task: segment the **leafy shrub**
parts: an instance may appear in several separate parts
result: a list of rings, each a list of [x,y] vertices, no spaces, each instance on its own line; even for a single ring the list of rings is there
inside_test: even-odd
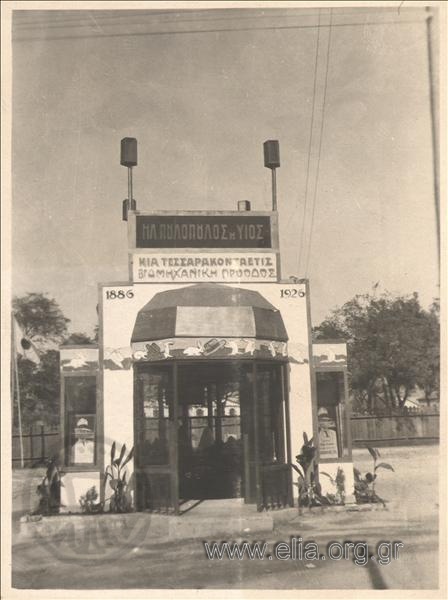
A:
[[[62,474],[56,463],[56,459],[50,459],[47,463],[46,473],[41,482],[36,488],[36,492],[39,497],[39,503],[37,508],[33,511],[32,515],[49,515],[58,514],[61,507],[61,500]]]
[[[113,493],[110,499],[110,512],[123,513],[131,511],[131,503],[129,499],[128,491],[127,472],[124,468],[129,461],[133,458],[134,448],[131,449],[127,457],[125,459],[126,449],[126,444],[122,446],[119,456],[115,459],[116,449],[116,442],[113,442],[111,450],[111,458],[110,465],[106,466],[105,476],[105,480],[108,481]]]
[[[355,496],[357,503],[382,503],[385,507],[385,500],[379,497],[375,490],[375,484],[377,477],[377,470],[384,469],[394,471],[393,467],[388,463],[380,462],[382,463],[377,464],[377,460],[381,457],[379,450],[371,447],[366,447],[373,459],[373,472],[367,472],[364,477],[358,469],[354,468],[355,490]]]
[[[85,495],[81,496],[79,500],[82,512],[88,514],[97,514],[103,511],[103,502],[97,502],[98,498],[98,493],[95,486],[93,486],[87,491]]]
[[[320,470],[320,475],[323,475],[329,478],[331,482],[336,489],[334,494],[328,493],[325,496],[329,503],[333,505],[345,505],[345,476],[344,472],[342,468],[338,467],[337,473],[335,478],[326,472]]]
[[[324,504],[329,504],[329,502],[321,493],[321,488],[317,479],[316,468],[316,454],[317,450],[313,442],[313,438],[309,439],[304,431],[303,436],[304,443],[299,454],[296,458],[298,465],[292,463],[291,466],[299,475],[298,484],[298,499],[299,507],[304,507],[321,506]]]

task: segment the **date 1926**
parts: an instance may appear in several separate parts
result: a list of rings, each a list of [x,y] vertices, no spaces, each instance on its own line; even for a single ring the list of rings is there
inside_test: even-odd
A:
[[[283,298],[301,298],[305,297],[305,292],[306,291],[295,288],[284,288],[280,290],[280,297]]]

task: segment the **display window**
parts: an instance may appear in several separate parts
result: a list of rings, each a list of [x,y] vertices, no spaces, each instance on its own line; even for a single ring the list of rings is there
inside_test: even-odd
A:
[[[321,460],[337,460],[343,458],[349,458],[350,452],[349,434],[347,424],[347,408],[345,400],[345,379],[343,371],[317,371],[316,376],[317,398],[318,438],[319,442],[319,455]]]
[[[65,430],[66,466],[92,466],[96,465],[97,447],[96,375],[78,375],[65,378],[64,386],[65,404]]]

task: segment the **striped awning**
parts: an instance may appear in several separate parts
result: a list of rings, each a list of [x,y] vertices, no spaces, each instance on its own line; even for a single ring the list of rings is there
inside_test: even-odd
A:
[[[258,292],[224,285],[204,283],[162,292],[155,295],[138,313],[132,335],[131,343],[147,342],[177,338],[246,338],[279,342],[286,342],[288,338],[281,313]]]

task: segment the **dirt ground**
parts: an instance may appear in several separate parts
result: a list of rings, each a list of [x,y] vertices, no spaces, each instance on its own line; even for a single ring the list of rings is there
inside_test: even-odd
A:
[[[146,541],[135,547],[117,548],[116,559],[106,564],[85,564],[80,568],[62,559],[58,562],[57,553],[48,550],[47,540],[14,538],[13,543],[13,585],[18,588],[107,589],[143,588],[296,589],[438,589],[438,476],[439,450],[437,446],[381,448],[381,461],[391,463],[395,472],[379,471],[377,493],[387,501],[387,509],[367,512],[314,512],[304,511],[265,536],[252,537],[247,533],[247,541],[264,540],[272,544],[295,537],[315,541],[324,552],[329,542],[360,541],[368,543],[372,553],[380,541],[392,541],[404,543],[399,558],[382,567],[372,559],[364,566],[356,566],[352,560],[228,560],[207,560],[202,540]],[[16,472],[14,478],[14,521],[29,502],[31,486],[35,485],[24,472]],[[372,468],[371,457],[366,449],[354,450],[354,465],[364,473]]]

